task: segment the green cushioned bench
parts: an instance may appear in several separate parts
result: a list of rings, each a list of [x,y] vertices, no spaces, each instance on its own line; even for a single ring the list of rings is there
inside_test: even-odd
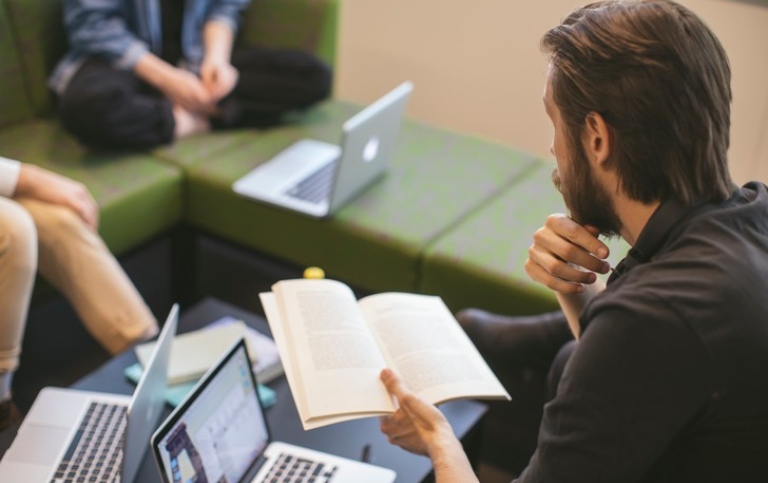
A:
[[[297,140],[307,138],[339,143],[342,123],[359,110],[360,106],[338,101],[328,101],[309,112],[293,124],[249,136],[247,142],[211,154],[188,156],[196,151],[181,146],[162,151],[161,156],[171,158],[181,150],[188,154],[183,165],[187,175],[188,200],[184,217],[188,223],[224,238],[300,265],[317,265],[325,268],[329,276],[342,279],[369,290],[416,290],[421,254],[428,245],[502,189],[511,184],[536,162],[533,158],[504,146],[409,121],[402,126],[398,147],[386,175],[330,219],[316,220],[242,198],[232,191],[231,186],[235,180]]]

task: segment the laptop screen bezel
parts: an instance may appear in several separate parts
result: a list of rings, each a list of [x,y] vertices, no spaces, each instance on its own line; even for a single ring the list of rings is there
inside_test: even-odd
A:
[[[120,466],[121,482],[130,483],[135,480],[142,462],[146,453],[146,447],[145,443],[156,429],[164,411],[164,399],[156,393],[165,394],[168,387],[166,375],[170,364],[170,358],[173,341],[177,331],[180,307],[178,303],[173,304],[155,344],[150,357],[137,384],[127,409],[125,430],[123,434],[124,451]]]
[[[245,353],[247,360],[251,360],[244,337],[240,336],[227,352],[222,357],[198,382],[193,389],[163,422],[151,438],[152,451],[160,477],[164,483],[172,483],[169,479],[163,464],[160,443],[168,434],[196,400],[234,356],[241,350]],[[258,394],[257,378],[251,366],[250,375],[253,389],[261,412],[264,417],[264,424],[267,435],[265,449],[272,441],[272,434],[263,404]],[[242,482],[252,472],[253,466],[261,460],[260,455],[252,459],[253,460],[241,478]]]
[[[341,153],[337,160],[333,179],[328,197],[328,207],[326,216],[330,216],[359,195],[378,179],[384,175],[388,168],[391,158],[397,150],[398,139],[410,95],[413,90],[413,83],[407,80],[391,90],[343,123],[340,145]],[[379,154],[368,161],[364,159],[364,147],[376,137]]]

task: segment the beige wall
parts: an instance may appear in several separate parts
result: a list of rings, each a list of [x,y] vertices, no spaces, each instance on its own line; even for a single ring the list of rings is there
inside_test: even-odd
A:
[[[516,0],[341,0],[341,14],[336,92],[338,98],[367,103],[404,79],[413,80],[415,88],[408,114],[412,118],[505,143],[541,156],[548,156],[551,128],[542,108],[541,99],[546,63],[538,47],[541,34],[586,0],[542,0],[527,2]],[[719,0],[682,0],[709,24],[724,44],[732,64],[734,94],[730,158],[735,179],[739,183],[751,178],[768,179],[768,8],[751,4]]]

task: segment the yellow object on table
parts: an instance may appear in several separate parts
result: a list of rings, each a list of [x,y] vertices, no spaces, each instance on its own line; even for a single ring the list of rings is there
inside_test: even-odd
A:
[[[324,270],[318,267],[307,267],[303,274],[304,278],[311,279],[324,279],[325,275]]]

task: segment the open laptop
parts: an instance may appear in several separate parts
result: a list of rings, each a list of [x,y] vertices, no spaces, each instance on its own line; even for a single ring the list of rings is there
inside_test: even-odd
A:
[[[280,442],[272,442],[265,415],[257,394],[256,385],[244,339],[240,338],[215,366],[198,383],[195,388],[160,426],[151,439],[153,453],[164,483],[187,482],[253,482],[312,481],[318,483],[388,483],[394,481],[396,474],[392,470]],[[299,479],[303,472],[305,479]]]
[[[389,159],[394,151],[408,98],[413,88],[412,83],[404,82],[342,124],[341,146],[308,139],[298,141],[233,183],[233,190],[243,196],[316,217],[329,216],[353,198],[384,173]]]
[[[54,483],[67,482],[111,482],[133,483],[148,446],[150,436],[155,429],[162,413],[166,388],[166,379],[171,347],[178,323],[178,304],[174,304],[159,336],[158,341],[132,397],[105,393],[47,387],[40,392],[23,422],[13,443],[0,462],[0,482]]]

